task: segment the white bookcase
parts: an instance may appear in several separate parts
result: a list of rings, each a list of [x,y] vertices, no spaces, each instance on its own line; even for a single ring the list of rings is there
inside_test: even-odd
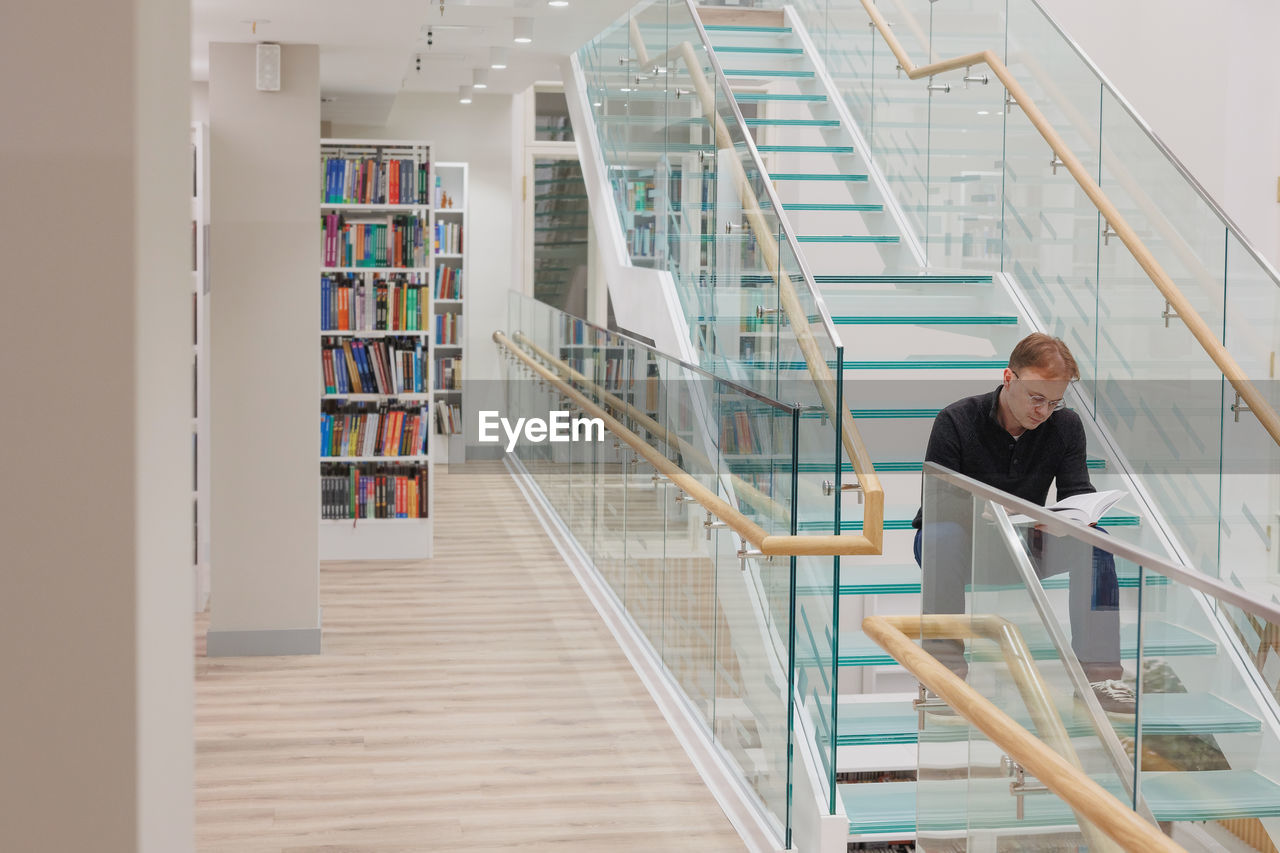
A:
[[[466,338],[465,317],[466,296],[470,285],[465,274],[469,249],[468,233],[468,164],[464,162],[439,162],[435,164],[435,185],[432,210],[435,228],[445,233],[456,232],[460,238],[452,245],[442,244],[434,259],[436,265],[452,272],[453,279],[457,284],[447,296],[440,296],[438,287],[433,286],[435,314],[453,325],[457,333],[451,338],[436,337],[435,350],[437,360],[457,359],[457,388],[438,388],[436,418],[433,440],[433,455],[439,460],[460,464],[465,461],[465,437],[463,433],[463,415],[465,411],[463,395],[466,362],[463,358]],[[448,432],[448,417],[439,409],[441,405],[453,408],[453,433]],[[443,378],[437,371],[437,382]]]
[[[192,122],[191,129],[192,184],[191,189],[191,266],[193,369],[193,520],[194,609],[198,613],[207,608],[211,589],[210,566],[210,506],[209,499],[210,467],[209,404],[210,394],[207,346],[209,327],[209,299],[207,255],[209,197],[208,190],[208,126],[200,122]]]
[[[326,415],[378,415],[381,428],[390,412],[405,412],[406,423],[413,413],[426,418],[422,443],[406,438],[411,452],[387,456],[374,448],[378,436],[368,436],[354,454],[348,444],[329,455],[321,445],[320,559],[335,560],[419,559],[432,556],[435,483],[431,435],[434,431],[434,276],[432,199],[436,177],[428,143],[419,141],[359,139],[322,139],[320,161],[322,252],[319,286],[321,307],[319,408],[323,427]],[[387,485],[371,507],[363,499],[351,518],[351,472],[365,479],[359,491],[366,498],[378,478],[403,477],[402,493]],[[410,489],[417,489],[418,517],[388,517],[395,509],[378,510],[395,499],[407,513]],[[336,175],[325,166],[330,157],[348,161]],[[349,364],[366,376],[358,388]],[[377,383],[374,389],[363,387],[371,375]],[[366,433],[373,433],[371,419],[366,421]]]

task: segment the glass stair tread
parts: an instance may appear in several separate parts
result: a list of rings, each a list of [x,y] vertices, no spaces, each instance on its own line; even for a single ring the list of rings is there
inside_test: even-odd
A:
[[[883,205],[876,203],[861,204],[849,203],[812,203],[798,202],[788,203],[784,202],[782,206],[784,210],[791,211],[858,212],[883,212]]]
[[[1142,526],[1140,516],[1132,515],[1108,514],[1100,518],[1100,525],[1106,528]],[[884,530],[906,530],[913,529],[912,525],[915,509],[908,515],[903,515],[896,518],[886,518],[884,522]],[[798,532],[830,534],[832,523],[828,521],[803,521],[798,524]],[[860,532],[863,528],[863,522],[859,520],[843,520],[841,526],[841,532]]]
[[[828,97],[824,94],[763,93],[759,92],[734,92],[735,100],[741,102],[785,101],[804,102],[826,102]]]
[[[1183,627],[1162,622],[1149,621],[1144,627],[1144,652],[1147,657],[1215,655],[1219,648],[1212,640]],[[895,665],[896,661],[864,633],[842,634],[838,654],[838,665],[844,667],[852,667],[878,665]],[[1040,625],[1023,630],[1024,640],[1036,660],[1057,660],[1058,654],[1047,634]],[[1137,639],[1137,626],[1132,624],[1121,625],[1121,659],[1136,659]],[[1000,653],[993,643],[978,643],[976,654],[972,649],[966,655],[969,659],[987,662],[1001,659]]]
[[[1142,730],[1145,735],[1250,733],[1262,730],[1258,719],[1212,694],[1204,693],[1143,694],[1141,700]],[[908,701],[840,703],[838,714],[837,746],[856,746],[880,744],[912,744],[918,741],[918,715]],[[1071,737],[1097,737],[1087,709],[1072,697],[1056,696],[1056,705]],[[969,727],[958,717],[944,717],[929,725],[923,739],[930,743],[963,741],[969,737]],[[1024,706],[1003,709],[1026,729],[1034,731],[1033,724]]]
[[[1217,770],[1192,772],[1150,771],[1142,773],[1142,792],[1157,821],[1196,821],[1280,816],[1280,785],[1251,770]],[[1007,778],[932,781],[926,784],[923,795],[928,809],[929,831],[963,831],[976,828],[999,829],[1075,825],[1076,819],[1066,803],[1053,795],[1024,798],[1025,814],[1023,820],[1017,820],[1015,799],[1009,795]],[[850,835],[916,831],[917,782],[841,784],[837,787],[850,820]],[[1118,794],[1119,782],[1113,779],[1098,781]]]
[[[897,235],[797,235],[796,240],[800,243],[844,243],[848,244],[855,243],[899,243],[901,238]]]
[[[709,33],[721,32],[726,33],[781,34],[790,34],[793,28],[784,26],[780,27],[720,24],[722,25],[704,25],[705,31]]]
[[[946,275],[814,275],[815,281],[820,284],[962,284],[966,283],[983,284],[992,284],[993,278],[989,275],[972,275],[948,274]]]
[[[921,569],[912,563],[901,565],[881,565],[858,567],[842,564],[840,574],[840,595],[889,594],[908,594],[919,593],[921,588]],[[796,591],[799,596],[812,597],[831,596],[830,586],[818,586],[798,584]]]
[[[719,455],[732,474],[755,474],[775,471],[784,475],[790,471],[790,455],[781,453],[771,454],[739,454],[723,452]],[[923,472],[923,462],[919,460],[873,460],[874,469],[879,472]],[[795,465],[799,474],[830,473],[834,470],[833,463],[826,461],[800,461]],[[1106,470],[1106,459],[1092,458],[1085,462],[1089,470]],[[842,462],[842,471],[851,473],[853,469],[851,461]],[[812,419],[821,419],[823,412],[812,412]],[[1152,585],[1157,575],[1151,575],[1147,584]],[[1044,587],[1052,588],[1047,580]]]
[[[815,72],[811,70],[750,69],[735,68],[731,69],[726,68],[723,73],[727,77],[779,78],[794,78],[809,79],[815,77]]]
[[[845,359],[844,364],[845,369],[876,370],[914,369],[921,370],[1002,368],[1007,366],[1008,358],[971,359],[958,357],[953,359],[913,359],[882,361],[864,361]],[[807,370],[807,364],[803,361],[781,361],[776,363],[756,360],[740,362],[743,367],[749,369],[763,369],[798,370]],[[836,368],[835,361],[830,361],[828,365],[832,369]]]
[[[866,181],[867,176],[850,173],[838,174],[815,172],[769,172],[769,179],[775,181],[848,181],[853,182]]]
[[[757,150],[762,153],[809,153],[832,154],[852,154],[856,152],[853,146],[841,145],[797,145],[775,144],[763,144],[757,146]]]
[[[803,48],[791,47],[763,46],[737,45],[720,45],[714,47],[715,53],[790,55],[795,56],[804,54]]]
[[[900,316],[867,316],[833,315],[831,320],[837,325],[1017,325],[1019,318],[1013,315],[960,315],[956,316],[934,315]]]
[[[840,121],[832,119],[780,119],[758,118],[748,118],[744,120],[748,127],[761,127],[765,126],[774,127],[839,127]]]

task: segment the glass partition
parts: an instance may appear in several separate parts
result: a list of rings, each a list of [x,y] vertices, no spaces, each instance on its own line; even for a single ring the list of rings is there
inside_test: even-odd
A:
[[[596,327],[542,303],[512,293],[507,334],[512,346],[563,380],[591,404],[606,412],[657,455],[653,459],[610,430],[584,441],[537,440],[525,429],[510,450],[585,552],[707,728],[753,790],[783,839],[789,829],[792,739],[797,666],[807,680],[833,682],[834,655],[830,645],[815,655],[813,643],[800,644],[795,634],[798,618],[824,628],[797,604],[797,567],[790,558],[766,558],[699,506],[658,463],[663,458],[737,509],[767,534],[793,534],[797,525],[799,407],[780,403],[664,355],[628,337]],[[568,423],[599,416],[514,357],[507,357],[503,417],[551,420],[553,412],[567,412]]]
[[[1101,526],[1090,528],[934,466],[926,466],[923,550],[924,615],[954,613],[956,639],[925,641],[925,647],[985,696],[1124,803],[1187,845],[1189,823],[1213,820],[1233,833],[1253,821],[1255,837],[1264,837],[1280,809],[1279,769],[1273,698],[1277,682],[1272,656],[1280,607],[1253,605],[1231,587],[1188,572],[1155,555],[1114,540]],[[1069,845],[1091,845],[1092,826],[1081,823],[1066,804],[1009,761],[980,733],[943,707],[927,709],[920,741],[921,767],[918,801],[922,848],[941,849],[961,831],[971,844],[997,833],[1001,845],[1051,836]],[[991,640],[993,625],[1013,626],[1033,665],[1025,666]],[[1051,712],[1048,726],[1035,700],[1043,692]],[[956,812],[956,802],[966,800],[968,811]]]
[[[731,410],[743,441],[721,442],[715,457],[720,482],[747,516],[776,523],[779,479],[789,479],[796,489],[787,518],[798,532],[829,534],[860,529],[861,506],[847,498],[842,508],[839,484],[856,480],[846,458],[841,384],[845,358],[843,344],[798,250],[798,243],[755,142],[758,132],[742,112],[758,113],[753,97],[764,97],[745,69],[733,69],[733,89],[685,0],[660,0],[633,11],[578,52],[597,138],[632,263],[671,274],[701,367],[767,397],[796,403],[804,413],[793,433],[756,442],[741,424],[759,420],[747,410]],[[799,595],[794,604],[794,673],[789,673],[822,762],[823,796],[835,811],[838,602],[836,558],[807,558],[797,561]],[[777,560],[760,566],[757,577],[788,579],[793,568]],[[793,606],[777,593],[763,595],[774,607]],[[756,94],[742,97],[739,82]],[[725,439],[723,423],[712,434]]]

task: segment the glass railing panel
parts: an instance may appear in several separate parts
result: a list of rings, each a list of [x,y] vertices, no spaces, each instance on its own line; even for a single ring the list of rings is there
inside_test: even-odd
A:
[[[1100,248],[1098,315],[1098,377],[1095,416],[1108,429],[1126,457],[1131,470],[1159,508],[1167,530],[1181,546],[1191,564],[1213,574],[1218,563],[1222,438],[1222,374],[1187,328],[1177,317],[1163,318],[1165,302],[1130,253],[1113,238]],[[1201,286],[1216,289],[1217,308],[1201,315],[1221,336],[1225,233],[1218,225],[1215,242],[1207,239],[1194,252]],[[1128,185],[1144,198],[1130,198],[1123,183],[1130,176],[1111,176],[1104,156],[1102,185],[1120,199],[1126,216],[1155,244],[1161,240],[1157,232],[1167,220],[1160,209],[1152,209],[1137,185]],[[1184,285],[1190,272],[1172,248],[1165,247],[1157,256],[1166,269],[1180,269]],[[1104,150],[1114,151],[1112,136],[1104,126]],[[1121,130],[1119,144],[1141,144],[1124,138]],[[1104,92],[1104,124],[1108,102]],[[1191,218],[1195,210],[1177,214]],[[1204,291],[1198,301],[1207,305]]]
[[[1083,392],[1092,400],[1098,349],[1097,270],[1101,223],[1096,208],[1064,166],[1055,166],[1055,157],[1047,142],[1019,108],[1003,106],[1005,164],[1003,269],[1019,283],[1046,330],[1068,342],[1080,368]],[[1008,9],[1008,36],[1006,64],[1091,177],[1097,178],[1101,83],[1088,69],[1074,62],[1076,56],[1040,12],[1029,3],[1015,2]]]
[[[872,57],[873,117],[868,141],[873,157],[902,208],[914,232],[923,240],[927,232],[927,219],[929,208],[929,114],[931,102],[927,79],[911,80],[897,70],[898,60],[877,33],[878,42],[874,46]],[[928,0],[902,0],[886,12],[886,18],[909,57],[918,65],[929,62],[929,30],[932,5]],[[861,7],[855,0],[831,0],[834,6]]]
[[[717,601],[720,657],[717,669],[715,734],[772,814],[781,817],[790,813],[787,753],[790,744],[791,670],[795,605],[794,572],[790,558],[726,555],[725,545],[731,543],[749,552],[755,548],[723,530],[716,534],[719,553],[728,557],[718,560]],[[717,386],[713,407],[718,425],[718,465],[723,492],[747,517],[773,535],[790,533],[795,504],[794,449],[795,409],[782,409],[744,391],[725,385]],[[766,620],[763,633],[757,620],[761,615]],[[752,458],[759,463],[743,465]]]
[[[657,497],[663,504],[666,517],[667,539],[666,568],[662,607],[665,663],[709,726],[714,712],[714,657],[716,630],[716,563],[718,555],[706,533],[704,511],[668,480],[660,480]],[[709,406],[715,395],[714,383],[704,376],[674,364],[662,365],[666,404],[662,422],[668,438],[663,442],[664,456],[714,494],[720,491],[711,425],[715,422]]]
[[[1219,575],[1221,579],[1256,592],[1261,600],[1274,601],[1280,593],[1280,496],[1280,448],[1229,383],[1222,382],[1222,514]],[[1227,285],[1225,345],[1259,394],[1274,409],[1280,408],[1280,383],[1276,379],[1277,330],[1280,326],[1280,290],[1267,271],[1232,233],[1227,236],[1226,281]]]
[[[1014,504],[1014,499],[973,482],[926,471],[926,532],[951,517],[962,521],[967,502],[973,506],[973,539],[996,544],[974,550],[975,574],[966,608],[975,626],[981,613],[996,611],[1019,627],[1063,722],[1074,758],[1090,777],[1189,849],[1199,849],[1204,836],[1191,823],[1218,822],[1216,829],[1264,844],[1280,802],[1274,696],[1280,669],[1275,657],[1280,608],[1256,595],[1175,566],[1159,556],[1039,508],[1019,503],[1016,509],[1035,517],[1024,522],[1004,520],[992,501]],[[968,683],[988,697],[997,696],[1001,678],[980,684],[984,653],[972,644],[968,650]],[[926,604],[933,575],[929,562],[949,553],[929,543],[944,536],[939,530],[925,535]],[[1000,577],[1001,548],[1013,558],[1013,579]],[[1029,796],[1025,802],[1028,822],[1043,819]],[[976,765],[969,764],[973,789],[978,788]]]
[[[929,201],[927,231],[928,263],[945,269],[999,270],[1001,218],[1000,194],[1004,175],[999,165],[1004,90],[983,64],[969,70],[941,75],[933,82],[946,88],[929,91]],[[933,5],[931,9],[931,38],[934,54],[944,57],[964,55],[999,45],[1002,41],[1005,3],[1001,0],[970,0],[956,4]]]
[[[525,435],[512,450],[583,550],[592,555],[602,576],[704,722],[775,821],[781,840],[788,825],[792,740],[795,587],[792,560],[752,555],[755,544],[746,544],[693,503],[673,479],[629,445],[612,441],[556,443],[532,441]],[[795,527],[798,408],[782,404],[515,293],[509,311],[512,344],[568,381],[575,391],[606,410],[657,453],[739,510],[768,534],[788,535]],[[514,417],[543,417],[560,407],[577,413],[577,404],[561,389],[530,379],[528,370],[509,366],[504,401]]]
[[[1123,750],[1122,739],[1135,742],[1135,717],[1095,717],[1088,703],[1089,682],[1120,675],[1125,633],[1114,569],[1087,544],[1024,524],[1011,524],[1003,507],[926,473],[922,540],[924,613],[959,613],[958,628],[971,636],[963,642],[953,637],[925,640],[924,647],[999,709],[1039,737],[1042,742],[1133,809],[1134,759]],[[1010,765],[998,745],[944,706],[927,708],[920,738],[919,829],[923,849],[942,849],[959,830],[973,843],[996,832],[1014,850],[1050,837],[1068,847],[1089,846],[1098,830],[1080,822],[1070,808],[1054,794],[1037,790],[1038,780]],[[1138,621],[1133,599],[1127,616],[1130,627]]]

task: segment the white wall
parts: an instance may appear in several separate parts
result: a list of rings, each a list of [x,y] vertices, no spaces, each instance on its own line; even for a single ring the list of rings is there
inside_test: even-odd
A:
[[[320,393],[318,272],[322,258],[318,226],[319,172],[319,51],[315,45],[283,45],[281,92],[255,91],[255,44],[210,44],[210,329],[211,545],[212,587],[209,655],[319,651],[318,577],[319,463],[317,432]]]
[[[4,461],[0,512],[0,851],[94,851],[98,853],[182,853],[193,849],[190,382],[188,79],[190,34],[188,4],[157,0],[48,0],[37,4],[6,4],[0,29],[0,161],[7,203],[0,210],[0,252],[7,264],[0,324],[0,360],[10,368],[0,439]]]
[[[421,139],[431,144],[433,160],[469,163],[468,214],[467,252],[464,285],[466,289],[464,379],[470,385],[500,378],[497,349],[491,338],[493,331],[507,328],[507,290],[520,290],[521,234],[521,144],[518,136],[521,100],[508,95],[475,94],[473,104],[461,105],[454,94],[400,94],[384,127],[333,124],[329,131],[334,138]],[[474,412],[477,394],[464,394],[468,438],[475,437]]]
[[[1041,0],[1042,6],[1062,26],[1232,218],[1265,257],[1280,266],[1280,207],[1277,203],[1277,178],[1280,174],[1280,79],[1272,66],[1275,33],[1280,32],[1280,5],[1270,0],[1233,0],[1210,8],[1192,0]]]

